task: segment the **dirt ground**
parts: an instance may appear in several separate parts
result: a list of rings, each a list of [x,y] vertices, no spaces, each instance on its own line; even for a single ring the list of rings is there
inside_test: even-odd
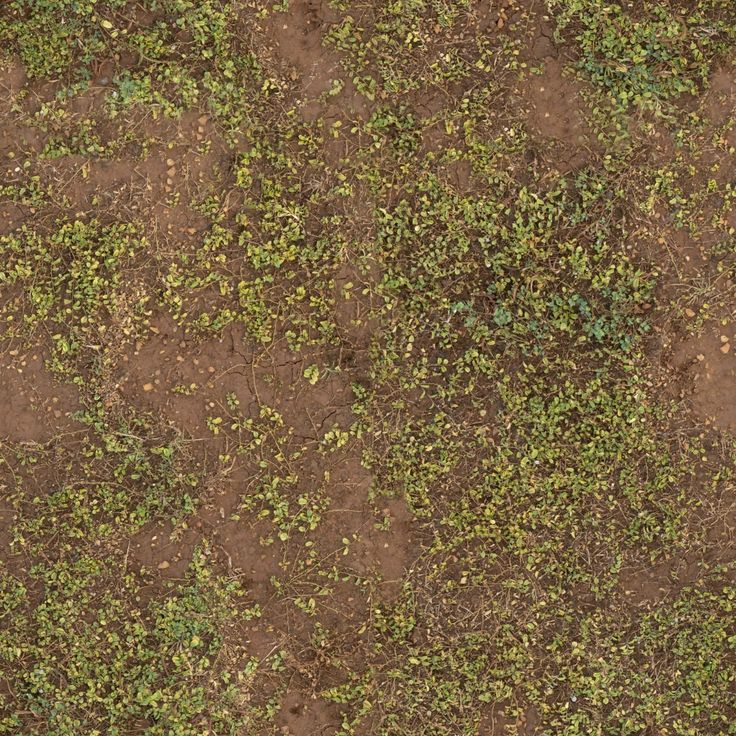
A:
[[[733,618],[736,505],[732,477],[736,405],[736,326],[733,175],[736,144],[736,77],[727,43],[713,52],[697,94],[611,103],[619,60],[604,61],[603,84],[581,38],[586,15],[564,25],[563,3],[472,0],[468,3],[208,2],[197,9],[184,2],[110,3],[111,8],[44,10],[22,1],[1,9],[0,196],[0,734],[223,734],[499,736],[503,734],[727,734],[736,715]],[[659,18],[647,3],[632,11]],[[36,51],[35,33],[50,43]]]

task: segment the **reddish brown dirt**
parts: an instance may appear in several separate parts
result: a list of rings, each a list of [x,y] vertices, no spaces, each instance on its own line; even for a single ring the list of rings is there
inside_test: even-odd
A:
[[[162,315],[151,321],[151,335],[146,342],[138,343],[130,356],[123,356],[121,368],[117,376],[117,387],[126,400],[156,415],[176,428],[196,443],[211,442],[219,447],[221,443],[207,426],[207,418],[218,416],[228,394],[234,393],[247,411],[255,401],[252,370],[252,357],[243,352],[242,341],[234,328],[226,331],[220,338],[197,345],[192,343],[171,319]]]
[[[10,64],[0,72],[0,87],[3,91],[3,98],[6,99],[15,95],[23,88],[27,81],[27,75],[25,69],[22,64],[16,62]]]
[[[56,381],[44,366],[44,352],[40,350],[22,351],[6,347],[5,354],[0,357],[0,372],[3,378],[0,384],[0,404],[3,408],[0,414],[0,442],[20,442],[43,443],[73,429],[76,424],[70,415],[78,409],[78,393],[74,387]]]
[[[376,513],[373,504],[368,500],[373,479],[356,458],[337,467],[330,477],[330,490],[335,502],[326,515],[323,526],[325,533],[320,548],[324,554],[328,555],[341,548],[343,539],[349,540],[346,551],[340,552],[341,562],[361,578],[368,578],[375,581],[377,597],[383,601],[392,601],[399,592],[402,578],[412,561],[412,517],[403,499],[378,499],[379,508]]]
[[[529,110],[528,117],[529,132],[537,139],[537,147],[543,157],[551,160],[562,172],[579,168],[586,163],[594,148],[594,139],[583,114],[585,105],[581,98],[581,85],[564,67],[562,62],[550,56],[544,59],[542,75],[531,74],[526,81],[526,104]]]
[[[374,267],[370,273],[362,273],[349,262],[345,262],[337,270],[334,277],[334,290],[333,295],[336,305],[336,325],[340,328],[342,340],[354,350],[353,354],[344,356],[349,366],[357,364],[361,359],[361,355],[367,350],[376,327],[375,320],[370,318],[372,305],[367,302],[364,292],[367,285],[380,282],[380,268]],[[343,361],[339,361],[342,366]]]
[[[9,550],[12,537],[12,527],[14,515],[14,511],[11,506],[0,499],[0,550]],[[4,491],[5,487],[0,484],[0,490]]]
[[[623,572],[621,576],[621,592],[625,600],[629,605],[646,607],[656,604],[668,596],[676,594],[681,588],[695,580],[700,569],[700,563],[696,560],[683,557],[662,562],[645,569],[637,571]]]
[[[278,543],[267,545],[261,543],[268,535],[270,530],[265,522],[251,526],[246,525],[239,521],[229,520],[219,526],[213,536],[227,554],[228,563],[234,570],[244,572],[250,588],[255,589],[255,600],[263,600],[270,595],[269,581],[272,576],[278,576],[283,571],[279,565],[282,555],[282,545]]]
[[[129,554],[129,561],[132,567],[156,569],[163,578],[183,578],[191,559],[194,547],[203,540],[203,535],[196,530],[177,530],[175,534],[173,526],[169,523],[163,526],[144,530],[132,537],[130,541]]]
[[[348,80],[331,105],[324,98],[331,87],[334,79],[346,77],[341,73],[340,56],[325,45],[324,38],[331,25],[339,20],[340,16],[323,0],[297,0],[289,3],[286,11],[271,14],[264,25],[264,36],[277,60],[287,67],[289,76],[297,85],[289,93],[304,119],[310,123],[322,119],[327,124],[339,119],[347,129],[347,121],[355,117],[366,118],[369,107],[367,100],[356,92],[354,85]]]
[[[698,417],[707,423],[712,423],[718,428],[732,431],[736,429],[736,359],[732,346],[736,344],[736,331],[732,325],[720,328],[709,328],[701,335],[685,338],[674,347],[672,363],[675,369],[682,371],[690,385],[690,399],[694,410]]]
[[[705,98],[705,109],[711,122],[716,125],[721,125],[727,121],[736,104],[736,79],[732,70],[725,68],[718,68],[711,77],[709,90]]]
[[[298,0],[290,3],[287,11],[274,13],[268,18],[267,36],[273,40],[277,55],[294,67],[299,77],[301,92],[305,99],[313,99],[329,89],[332,79],[338,76],[335,72],[339,69],[339,57],[326,51],[322,46],[323,35],[327,24],[334,22],[339,17],[330,11],[328,4],[319,0]]]
[[[513,722],[504,716],[502,712],[503,708],[500,704],[489,709],[489,712],[484,715],[479,726],[475,736],[505,736],[511,732]]]
[[[277,724],[284,735],[299,736],[310,734],[317,736],[331,736],[337,732],[339,725],[339,716],[338,709],[334,706],[328,706],[324,702],[306,698],[302,694],[292,693],[284,697],[277,719]]]

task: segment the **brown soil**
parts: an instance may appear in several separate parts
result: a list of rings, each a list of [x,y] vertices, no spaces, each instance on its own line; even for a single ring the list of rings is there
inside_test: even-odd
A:
[[[224,569],[238,576],[265,614],[250,626],[248,648],[262,659],[288,639],[298,642],[293,687],[281,697],[276,722],[282,733],[297,736],[330,736],[340,729],[340,709],[315,698],[316,684],[329,680],[329,667],[309,650],[315,620],[287,606],[277,584],[323,584],[307,568],[298,568],[297,541],[275,539],[271,519],[240,516],[239,507],[254,492],[260,469],[230,453],[235,442],[227,418],[215,433],[210,420],[227,416],[234,396],[243,417],[258,420],[260,407],[267,404],[283,416],[288,452],[311,449],[293,462],[296,488],[307,495],[323,491],[326,501],[315,549],[320,560],[332,562],[343,576],[320,619],[349,648],[373,599],[387,605],[397,600],[406,571],[416,562],[419,547],[414,518],[403,498],[372,497],[374,478],[362,463],[357,442],[337,461],[317,449],[326,431],[335,425],[346,431],[354,422],[352,382],[363,380],[375,325],[368,318],[360,283],[380,278],[380,273],[364,274],[347,258],[334,275],[336,321],[343,347],[328,356],[338,368],[308,386],[304,369],[324,357],[307,349],[296,355],[281,341],[261,350],[246,341],[242,325],[235,324],[204,338],[190,333],[161,311],[151,313],[146,333],[122,338],[112,349],[103,393],[106,405],[144,415],[180,439],[196,473],[207,480],[197,508],[182,528],[170,522],[149,525],[127,540],[129,567],[150,572],[159,583],[183,577],[196,546],[208,539]],[[130,152],[94,158],[74,155],[44,161],[37,172],[43,184],[53,187],[54,210],[93,213],[104,221],[129,214],[144,219],[148,239],[164,253],[195,250],[210,223],[187,203],[225,184],[233,157],[208,114],[192,110],[176,121],[139,117]],[[541,160],[563,173],[580,169],[598,153],[586,115],[582,84],[571,76],[552,39],[552,22],[539,19],[524,54],[542,69],[527,75],[520,103],[527,110],[526,129]],[[341,122],[345,130],[355,118],[366,119],[374,107],[348,83],[335,98],[324,98],[340,66],[340,55],[323,47],[324,33],[335,19],[327,1],[292,0],[286,13],[272,13],[264,24],[263,34],[274,56],[293,74],[299,111],[305,121]],[[736,315],[724,314],[722,326],[692,331],[677,322],[661,326],[655,360],[661,359],[678,392],[689,399],[694,416],[723,430],[736,432]],[[21,350],[7,344],[0,351],[0,443],[65,443],[64,437],[80,427],[71,414],[81,408],[78,388],[55,379],[45,366],[47,343],[34,350]],[[693,578],[699,561],[682,559],[622,574],[621,593],[633,605],[648,605]],[[662,227],[663,248],[676,259],[677,273],[705,274],[711,266],[694,238],[668,224]],[[0,158],[4,163],[43,146],[44,133],[11,117],[0,131]],[[720,69],[715,74],[703,108],[713,126],[722,125],[736,104],[736,84],[730,70]],[[473,30],[501,33],[513,18],[514,3],[473,3]],[[530,707],[514,723],[493,712],[484,717],[479,734],[538,734],[539,714]],[[0,234],[7,233],[36,214],[16,204],[0,204]],[[459,159],[441,171],[451,186],[463,193],[471,186],[470,164]],[[73,116],[95,116],[101,109],[104,85],[94,85],[89,94],[76,99]],[[0,77],[2,98],[14,97],[27,83],[22,67],[15,64]],[[352,141],[349,133],[326,146],[326,164],[337,169]],[[0,549],[8,546],[12,507],[0,500]],[[53,91],[35,86],[24,103],[27,113]],[[159,284],[161,275],[148,261],[139,265],[139,278]],[[417,113],[429,116],[442,101],[429,96],[415,103]],[[732,510],[722,521],[722,536],[733,542],[736,519]],[[424,147],[430,151],[442,131],[424,130]],[[117,131],[100,127],[101,139],[114,140]],[[736,130],[725,132],[726,145],[736,146]],[[11,182],[16,169],[12,163],[3,172]],[[359,195],[351,199],[361,220]],[[703,306],[691,303],[694,316]],[[724,168],[716,177],[733,175]]]
[[[718,329],[710,328],[703,334],[685,338],[674,347],[672,363],[674,368],[682,372],[690,386],[690,399],[695,413],[707,423],[713,423],[717,428],[733,431],[736,427],[736,356],[733,352],[732,345],[736,345],[736,333],[731,325]]]
[[[526,104],[529,110],[528,117],[529,131],[536,140],[536,147],[544,158],[548,158],[562,173],[580,168],[588,161],[594,149],[594,138],[584,116],[585,104],[581,98],[581,85],[565,68],[562,62],[549,54],[544,58],[542,75],[531,74],[526,81]]]
[[[70,414],[79,409],[78,393],[73,386],[56,381],[44,366],[44,352],[40,350],[24,351],[8,348],[5,355],[0,358],[0,373],[2,377],[0,384],[0,442],[44,443],[73,429],[75,423]]]
[[[282,733],[296,736],[309,734],[331,736],[337,732],[339,725],[339,712],[335,706],[327,706],[323,702],[306,698],[301,695],[294,693],[286,696],[281,705],[277,721]]]

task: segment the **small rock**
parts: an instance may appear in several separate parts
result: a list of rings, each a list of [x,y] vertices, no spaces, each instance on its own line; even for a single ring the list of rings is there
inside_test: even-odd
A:
[[[720,347],[720,351],[724,354],[726,354],[730,352],[731,347],[730,343],[727,342]]]
[[[688,318],[692,318],[695,317],[695,311],[689,308],[685,308],[685,314]]]
[[[729,340],[728,336],[724,335],[721,335],[720,338],[721,343],[725,343],[729,342]]]
[[[176,171],[175,167],[171,166],[166,172],[168,177],[173,177],[176,175]]]
[[[170,563],[165,560],[158,564],[158,569],[160,570],[164,570],[170,567]]]
[[[154,388],[154,384],[152,383],[147,383],[143,385],[143,391],[145,392],[149,392],[153,390]]]
[[[175,161],[172,159],[170,158],[166,160],[166,163],[167,167],[172,167],[175,165]]]

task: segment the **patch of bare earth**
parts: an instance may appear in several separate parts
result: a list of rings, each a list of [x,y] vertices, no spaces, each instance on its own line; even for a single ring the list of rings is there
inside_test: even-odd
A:
[[[584,103],[581,96],[582,87],[562,61],[551,55],[544,57],[542,75],[531,74],[526,80],[525,103],[528,109],[527,125],[536,142],[536,148],[542,158],[547,159],[563,173],[580,168],[592,157],[595,147],[594,137],[584,115]]]
[[[736,345],[736,325],[730,324],[726,326],[707,328],[704,333],[684,338],[674,346],[672,356],[673,367],[682,373],[689,387],[688,395],[694,411],[703,422],[731,432],[736,431],[736,357],[731,346]]]
[[[45,367],[45,354],[41,349],[21,350],[6,346],[0,357],[0,442],[26,442],[42,444],[74,428],[73,412],[79,409],[77,391],[74,387],[56,380]]]

